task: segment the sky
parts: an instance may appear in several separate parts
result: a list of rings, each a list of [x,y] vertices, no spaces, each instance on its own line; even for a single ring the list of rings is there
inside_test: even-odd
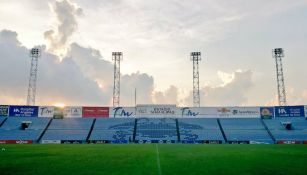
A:
[[[307,58],[304,52],[307,47],[307,0],[235,0],[231,1],[225,0],[111,0],[0,0],[0,104],[26,104],[30,67],[29,49],[35,46],[42,47],[42,54],[38,64],[36,105],[64,104],[69,105],[91,105],[108,106],[112,105],[113,83],[113,63],[111,55],[114,51],[123,51],[123,60],[121,64],[121,93],[120,102],[122,106],[134,106],[135,88],[137,89],[137,104],[176,104],[180,106],[192,106],[192,70],[192,62],[189,56],[190,52],[199,51],[203,55],[199,65],[200,77],[200,106],[259,106],[278,105],[275,61],[272,57],[272,49],[282,47],[285,51],[283,65],[288,105],[307,104]]]

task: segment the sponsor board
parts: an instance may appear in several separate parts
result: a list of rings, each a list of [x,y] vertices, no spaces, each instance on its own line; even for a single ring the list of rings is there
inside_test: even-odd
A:
[[[109,109],[110,113],[110,118],[131,118],[135,117],[135,113],[136,109],[135,107],[114,107],[116,108],[111,108]]]
[[[249,144],[269,144],[271,143],[260,141],[249,141]]]
[[[7,117],[9,113],[9,106],[5,105],[0,105],[0,117]]]
[[[9,116],[14,117],[37,117],[38,115],[38,107],[36,106],[10,106],[9,109]]]
[[[82,107],[72,106],[68,107],[65,107],[64,110],[64,118],[81,118],[82,116]]]
[[[34,142],[31,140],[0,140],[0,144],[31,144]]]
[[[42,142],[40,143],[45,144],[61,144],[61,140],[42,140]]]
[[[38,117],[53,117],[54,113],[54,107],[52,106],[39,106],[38,115]]]
[[[303,144],[303,142],[301,141],[287,140],[279,140],[278,139],[277,144]]]
[[[305,116],[304,111],[304,106],[278,106],[276,107],[275,108],[275,117],[303,117]]]
[[[260,107],[260,112],[261,118],[266,119],[270,119],[274,117],[274,107]]]
[[[54,107],[54,111],[53,116],[54,119],[63,119],[64,117],[64,108],[62,107]]]
[[[179,111],[180,108],[178,108],[174,105],[138,105],[136,108],[136,113],[138,117],[178,117]]]
[[[82,141],[80,140],[61,140],[61,143],[64,144],[82,144]]]
[[[108,118],[109,116],[109,107],[83,107],[82,110],[82,117],[86,118],[87,117],[95,117]]]
[[[178,116],[186,118],[259,118],[260,116],[260,108],[258,107],[198,107],[200,108],[194,107],[184,107],[179,109],[180,112]]]

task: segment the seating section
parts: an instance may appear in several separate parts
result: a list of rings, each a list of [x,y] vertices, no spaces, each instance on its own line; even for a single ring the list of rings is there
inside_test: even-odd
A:
[[[42,138],[42,143],[45,143],[49,141],[60,141],[66,143],[81,143],[86,142],[86,140],[89,134],[94,119],[90,118],[67,118],[65,119],[53,119],[49,127]]]
[[[230,143],[273,143],[272,139],[259,118],[231,118],[226,119],[219,119],[221,124],[221,126],[225,134],[226,140]]]
[[[140,118],[142,119],[137,119],[136,132],[135,141],[139,143],[159,143],[163,142],[174,143],[178,141],[177,127],[175,119],[165,118]]]
[[[270,119],[250,118],[178,118],[180,119],[171,118],[74,118],[54,119],[41,117],[2,117],[0,120],[0,144],[3,143],[226,143],[264,143],[268,144],[273,143],[290,143],[307,144],[307,120],[303,117],[282,117]]]
[[[43,131],[44,131],[51,119],[50,118],[46,118],[26,117],[9,117],[2,125],[0,128],[0,140],[30,140],[34,142],[37,142]],[[22,123],[26,123],[24,122],[28,123],[28,124],[27,128],[22,129]]]
[[[189,118],[191,119],[186,118],[184,119],[178,119],[179,132],[180,134],[180,139],[182,143],[220,143],[224,142],[224,139],[219,127],[217,120],[218,119],[208,118],[209,119],[203,118]]]
[[[97,119],[91,135],[89,141],[95,143],[127,143],[132,142],[133,138],[134,127],[135,123],[135,119],[119,118],[100,118],[102,119]]]
[[[283,118],[279,118],[269,119],[263,120],[265,124],[272,134],[276,141],[276,142],[283,141],[307,141],[307,121],[305,118],[301,117],[285,117]],[[291,128],[287,129],[284,124],[287,123],[291,124]]]

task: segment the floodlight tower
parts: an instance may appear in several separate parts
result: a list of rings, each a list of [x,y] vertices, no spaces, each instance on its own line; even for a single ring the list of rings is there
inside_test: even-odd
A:
[[[286,92],[285,88],[283,72],[282,61],[282,57],[284,57],[284,50],[281,48],[276,48],[274,49],[273,50],[273,56],[275,59],[276,63],[276,67],[277,83],[278,95],[279,105],[281,106],[285,106],[287,105],[286,98]]]
[[[39,47],[35,47],[30,50],[31,63],[30,74],[28,89],[27,100],[27,105],[35,105],[36,87],[37,76],[38,64],[38,59],[41,55],[41,52]]]
[[[190,60],[193,61],[193,106],[196,107],[200,107],[200,99],[199,82],[199,61],[201,61],[201,52],[191,52],[190,56]]]
[[[113,96],[113,107],[118,107],[120,104],[120,61],[123,60],[123,56],[122,52],[112,52],[112,60],[114,60],[114,79]]]

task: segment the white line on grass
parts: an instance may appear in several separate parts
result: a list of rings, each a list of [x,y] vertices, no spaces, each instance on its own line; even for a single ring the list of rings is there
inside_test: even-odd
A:
[[[162,174],[160,163],[160,158],[159,153],[158,144],[156,144],[156,148],[157,158],[157,163],[158,171],[159,175],[163,175]]]

